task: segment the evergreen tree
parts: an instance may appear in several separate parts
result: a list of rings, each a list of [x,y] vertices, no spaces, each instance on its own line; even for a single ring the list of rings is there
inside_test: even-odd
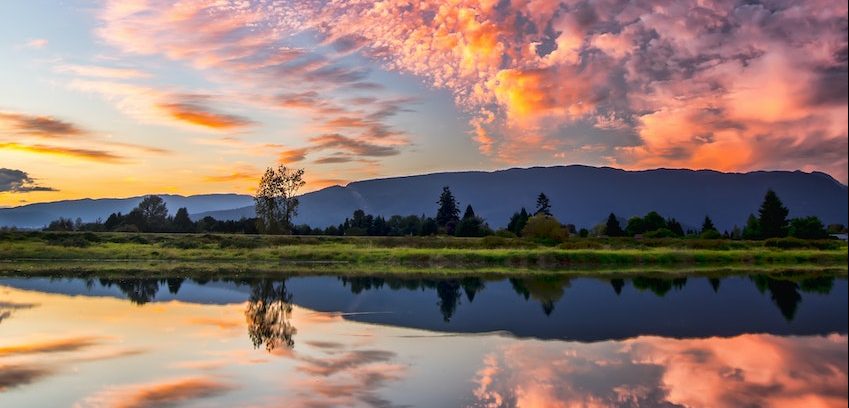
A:
[[[437,226],[448,234],[452,236],[459,220],[459,204],[454,197],[449,188],[450,187],[444,186],[438,202],[439,206],[437,213],[436,220]]]
[[[541,214],[551,216],[551,206],[549,198],[543,193],[540,193],[537,198],[537,207],[534,215],[538,215]]]
[[[762,234],[760,224],[758,218],[751,214],[750,214],[744,227],[742,233],[742,239],[753,240],[762,239]]]
[[[770,189],[766,194],[763,202],[759,210],[759,222],[761,234],[763,238],[783,237],[787,235],[788,223],[787,218],[789,211],[783,204],[774,191]]]
[[[471,205],[468,205],[461,220],[458,224],[454,235],[462,237],[479,237],[487,234],[488,227],[486,227],[482,218],[475,215],[474,211]]]
[[[704,233],[708,231],[717,231],[710,217],[709,216],[705,216],[702,226],[701,231],[701,233]]]
[[[195,225],[189,217],[188,213],[187,208],[183,207],[178,209],[175,216],[174,215],[173,224],[176,232],[186,233],[194,231]]]
[[[671,218],[666,221],[667,225],[667,227],[674,235],[679,236],[684,236],[684,232],[682,224],[679,222],[674,218]]]
[[[520,236],[521,232],[524,228],[528,221],[530,217],[528,213],[524,207],[519,211],[521,212],[514,213],[509,222],[507,227],[508,231],[513,232],[516,236]]]
[[[619,222],[614,213],[610,213],[604,231],[604,235],[611,237],[616,237],[623,236],[624,232],[621,227]]]

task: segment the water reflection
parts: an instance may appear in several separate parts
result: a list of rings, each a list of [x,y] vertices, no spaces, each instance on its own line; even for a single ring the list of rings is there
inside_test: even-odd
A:
[[[463,303],[471,304],[479,293],[483,292],[487,286],[486,281],[479,277],[468,277],[453,279],[418,279],[383,277],[338,277],[343,287],[347,287],[352,295],[362,295],[371,291],[380,291],[386,288],[392,291],[434,291],[435,303],[444,322],[449,324]],[[755,275],[745,278],[750,280],[761,294],[768,296],[786,321],[791,322],[796,318],[797,310],[804,299],[802,293],[817,295],[830,295],[837,279],[833,276],[819,276],[802,279],[778,278],[766,275]],[[248,317],[268,321],[285,321],[286,304],[291,302],[292,293],[286,289],[286,278],[275,281],[242,279],[227,280],[210,277],[191,280],[194,284],[203,285],[211,283],[250,287],[250,299],[256,308],[247,312]],[[156,300],[158,295],[166,290],[171,295],[168,299],[178,296],[186,279],[182,278],[152,279],[84,279],[86,288],[90,291],[105,288],[117,288],[124,297],[139,306]],[[538,302],[544,316],[551,316],[571,286],[571,278],[556,275],[540,276],[507,279],[513,292],[526,301]],[[638,291],[651,293],[663,299],[671,293],[684,291],[688,284],[688,277],[670,278],[646,276],[638,276],[630,279],[618,278],[608,279],[616,297],[621,297],[628,284]],[[720,295],[721,283],[733,278],[710,277],[697,280],[707,280],[714,294]],[[0,322],[20,307],[0,302]],[[260,334],[258,338],[267,346],[267,336]],[[288,343],[285,337],[275,336],[284,344]],[[502,282],[497,279],[489,282]]]
[[[251,284],[251,291],[245,314],[249,336],[255,348],[264,346],[267,351],[272,351],[280,347],[290,348],[294,347],[293,337],[297,331],[290,321],[292,310],[292,294],[287,291],[285,280],[279,282],[263,279]]]
[[[158,281],[157,291],[151,281],[0,279],[0,309],[13,311],[0,325],[0,406],[279,406],[281,400],[294,407],[339,406],[465,406],[469,407],[658,406],[727,407],[750,406],[847,406],[846,280],[830,278],[800,281],[743,277],[723,278],[718,285],[703,277],[668,282],[651,276],[636,280],[539,277],[508,280],[297,277],[281,280],[263,279],[209,280],[204,284],[177,278]],[[789,294],[796,311],[789,322],[776,301]],[[507,330],[527,337],[516,337],[492,330]],[[573,337],[591,341],[564,341]]]

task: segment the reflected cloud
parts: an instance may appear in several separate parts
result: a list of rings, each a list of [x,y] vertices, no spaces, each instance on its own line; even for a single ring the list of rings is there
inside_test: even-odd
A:
[[[0,364],[0,392],[4,392],[10,389],[29,384],[39,380],[54,373],[53,369],[47,366],[34,364]]]
[[[102,343],[102,338],[86,336],[84,337],[79,337],[59,339],[35,342],[0,346],[0,357],[4,357],[25,354],[52,353],[71,352],[91,347]]]
[[[100,407],[123,408],[169,407],[193,401],[219,396],[236,388],[232,385],[209,377],[185,377],[172,379],[151,383],[108,388],[91,396],[76,404],[75,407],[80,408],[88,407],[93,408]]]
[[[768,335],[745,335],[737,337],[684,340],[653,337],[641,337],[621,342],[557,345],[542,343],[512,344],[486,356],[477,375],[478,386],[473,393],[478,401],[471,406],[488,407],[513,406],[565,407],[570,406],[654,406],[679,407],[688,406],[721,407],[760,406],[845,406],[847,398],[847,335],[835,335],[824,337],[779,337]]]

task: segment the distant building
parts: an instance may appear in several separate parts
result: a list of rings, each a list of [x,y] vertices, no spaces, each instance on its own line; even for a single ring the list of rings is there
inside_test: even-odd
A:
[[[849,234],[845,233],[842,233],[838,234],[830,234],[830,236],[838,239],[843,241],[847,241],[847,235],[849,235]]]

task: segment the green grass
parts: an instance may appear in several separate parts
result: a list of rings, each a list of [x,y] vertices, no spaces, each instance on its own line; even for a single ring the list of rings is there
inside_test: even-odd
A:
[[[687,239],[573,238],[557,246],[546,246],[525,240],[495,237],[475,238],[431,237],[306,237],[195,234],[75,233],[12,232],[0,234],[0,270],[21,269],[23,265],[56,264],[75,268],[80,265],[120,261],[135,264],[206,265],[201,268],[213,268],[223,265],[231,268],[248,270],[252,267],[318,270],[360,270],[373,272],[379,270],[413,271],[418,270],[467,271],[564,271],[586,269],[596,270],[717,268],[794,269],[835,268],[846,271],[847,248],[845,243],[830,240],[818,241],[783,240],[773,241],[740,241]]]

